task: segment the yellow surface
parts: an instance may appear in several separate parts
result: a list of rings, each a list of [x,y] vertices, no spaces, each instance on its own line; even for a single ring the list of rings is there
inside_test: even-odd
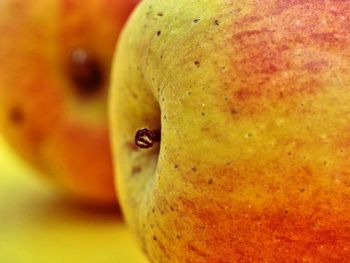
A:
[[[59,197],[49,187],[39,180],[32,170],[20,162],[4,143],[0,136],[0,262],[13,263],[57,263],[83,262],[88,263],[114,263],[145,263],[146,261],[138,248],[134,239],[123,224],[120,216],[115,212],[94,211],[71,204]]]

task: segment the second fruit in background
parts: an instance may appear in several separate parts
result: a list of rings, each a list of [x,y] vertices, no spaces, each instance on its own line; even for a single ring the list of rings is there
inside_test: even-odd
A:
[[[70,0],[45,1],[47,0],[27,1],[3,0],[0,7],[0,131],[15,149],[27,160],[42,172],[43,176],[78,198],[92,203],[114,203],[115,199],[109,141],[109,135],[106,114],[106,100],[109,83],[109,73],[111,60],[119,33],[126,19],[138,1],[132,0],[90,0],[86,1]]]

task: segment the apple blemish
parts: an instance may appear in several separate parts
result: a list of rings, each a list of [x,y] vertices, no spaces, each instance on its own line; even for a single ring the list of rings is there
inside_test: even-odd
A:
[[[141,173],[142,169],[141,166],[137,165],[138,166],[134,166],[132,169],[132,175],[135,175]]]
[[[86,97],[92,96],[99,92],[102,86],[103,78],[102,70],[96,58],[91,55],[88,51],[82,48],[76,48],[71,54],[69,69],[71,78],[78,94],[79,96]]]
[[[17,124],[21,124],[24,120],[24,114],[21,108],[20,108],[16,106],[12,108],[11,108],[9,112],[9,119],[11,123]]]
[[[146,128],[145,128],[138,130],[135,137],[135,143],[139,148],[146,149],[151,148],[154,144],[155,143],[160,141],[161,137],[161,135],[160,130],[153,130],[153,131]]]

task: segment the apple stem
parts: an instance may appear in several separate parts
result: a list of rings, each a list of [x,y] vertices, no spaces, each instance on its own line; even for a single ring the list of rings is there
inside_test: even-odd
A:
[[[140,148],[144,149],[151,148],[154,144],[155,143],[160,141],[161,137],[161,135],[160,130],[152,130],[145,128],[138,130],[135,137],[135,144]]]

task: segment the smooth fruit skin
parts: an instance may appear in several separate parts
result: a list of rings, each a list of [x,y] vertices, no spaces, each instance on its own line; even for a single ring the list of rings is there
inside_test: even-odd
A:
[[[43,176],[66,190],[77,198],[87,202],[102,204],[115,204],[115,198],[106,105],[110,66],[118,35],[127,17],[138,1],[132,0],[58,0],[54,1],[40,0],[31,1],[2,0],[0,6],[0,131],[17,151],[27,160],[41,171]]]
[[[350,1],[261,0],[234,1],[230,0],[144,0],[133,15],[122,35],[114,63],[110,107],[113,142],[118,179],[118,191],[127,222],[137,235],[144,250],[152,262],[350,262]],[[136,131],[144,127],[161,130],[161,146],[143,150],[136,148],[133,142]]]

